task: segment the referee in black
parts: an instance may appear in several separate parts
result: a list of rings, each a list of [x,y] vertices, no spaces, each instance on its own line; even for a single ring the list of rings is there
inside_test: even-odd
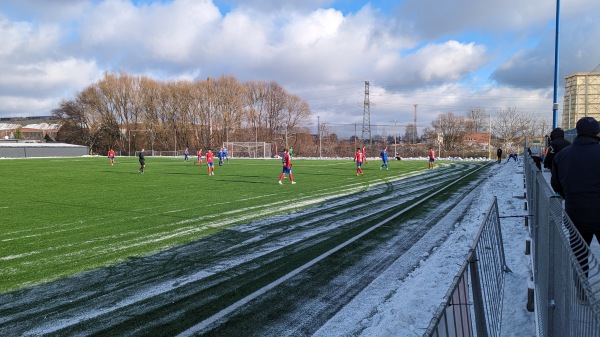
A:
[[[140,164],[141,165],[139,171],[139,173],[143,174],[144,173],[145,163],[144,148],[142,148],[138,155]]]

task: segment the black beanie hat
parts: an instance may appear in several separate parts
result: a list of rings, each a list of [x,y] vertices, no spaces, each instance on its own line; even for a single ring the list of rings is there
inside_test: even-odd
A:
[[[600,124],[594,118],[590,117],[583,117],[577,122],[576,126],[577,134],[580,135],[585,135],[594,136],[598,135],[599,132],[600,134]]]
[[[551,140],[555,140],[559,138],[564,138],[564,130],[560,128],[555,128],[550,134],[550,138]]]

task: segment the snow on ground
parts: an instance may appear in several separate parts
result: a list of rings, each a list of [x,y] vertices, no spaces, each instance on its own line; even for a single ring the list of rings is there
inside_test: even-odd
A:
[[[528,288],[531,272],[530,257],[524,254],[528,231],[523,217],[512,217],[526,214],[524,197],[524,179],[522,162],[494,164],[484,184],[473,191],[466,202],[471,203],[465,216],[455,223],[442,223],[446,221],[456,221],[456,215],[449,214],[439,225],[432,229],[430,238],[412,248],[407,254],[420,254],[421,260],[419,267],[411,272],[408,277],[400,281],[396,275],[401,275],[402,261],[398,262],[377,279],[317,332],[314,336],[363,336],[367,337],[404,336],[422,336],[449,288],[448,284],[457,273],[489,208],[495,196],[498,202],[507,265],[512,272],[505,275],[505,285],[501,336],[516,336],[520,337],[535,336],[535,314],[526,310]],[[454,230],[446,237],[440,238],[438,226],[454,226]],[[439,240],[435,249],[431,252],[426,248],[428,240]]]

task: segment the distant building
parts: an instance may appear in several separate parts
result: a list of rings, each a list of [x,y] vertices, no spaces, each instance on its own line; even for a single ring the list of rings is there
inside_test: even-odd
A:
[[[486,144],[488,143],[490,134],[488,133],[468,133],[464,135],[463,142],[468,145],[479,144]]]
[[[594,72],[580,72],[569,75],[565,77],[566,81],[561,126],[564,129],[571,129],[575,128],[576,123],[580,118],[590,116],[600,121],[600,73],[597,68]]]
[[[7,139],[14,139],[16,130],[20,129],[22,135],[25,140],[41,141],[45,139],[47,135],[51,139],[56,139],[60,124],[50,124],[46,123],[34,124],[28,124],[24,125],[13,123],[0,123],[0,139],[4,140]]]
[[[487,148],[490,138],[490,134],[488,133],[468,133],[464,135],[463,140],[463,144],[470,146],[479,146],[484,149],[488,149]]]
[[[39,124],[29,124],[21,128],[22,133],[26,139],[37,140],[43,140],[47,136],[53,140],[55,140],[57,136],[60,125],[56,124],[41,123]]]

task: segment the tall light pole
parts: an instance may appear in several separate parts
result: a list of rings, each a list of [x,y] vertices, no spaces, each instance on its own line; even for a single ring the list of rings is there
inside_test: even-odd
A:
[[[491,126],[491,113],[489,116],[489,130],[488,147],[488,159],[491,160],[491,131],[492,133]]]
[[[320,116],[317,116],[318,120],[318,130],[319,146],[319,160],[321,157],[321,133],[320,120]]]
[[[396,156],[397,152],[397,133],[396,118],[394,121],[394,157]]]
[[[208,111],[209,133],[209,138],[208,143],[210,148],[212,145],[212,121],[211,106],[211,102],[210,77],[207,77],[207,89]]]
[[[558,88],[558,81],[559,47],[559,27],[560,5],[560,0],[556,0],[556,18],[555,41],[555,52],[554,81],[553,106],[553,129],[557,128],[557,116],[558,104],[557,100]]]
[[[413,140],[413,144],[416,143],[417,137],[418,137],[417,128],[417,110],[418,104],[414,104],[414,129]]]

